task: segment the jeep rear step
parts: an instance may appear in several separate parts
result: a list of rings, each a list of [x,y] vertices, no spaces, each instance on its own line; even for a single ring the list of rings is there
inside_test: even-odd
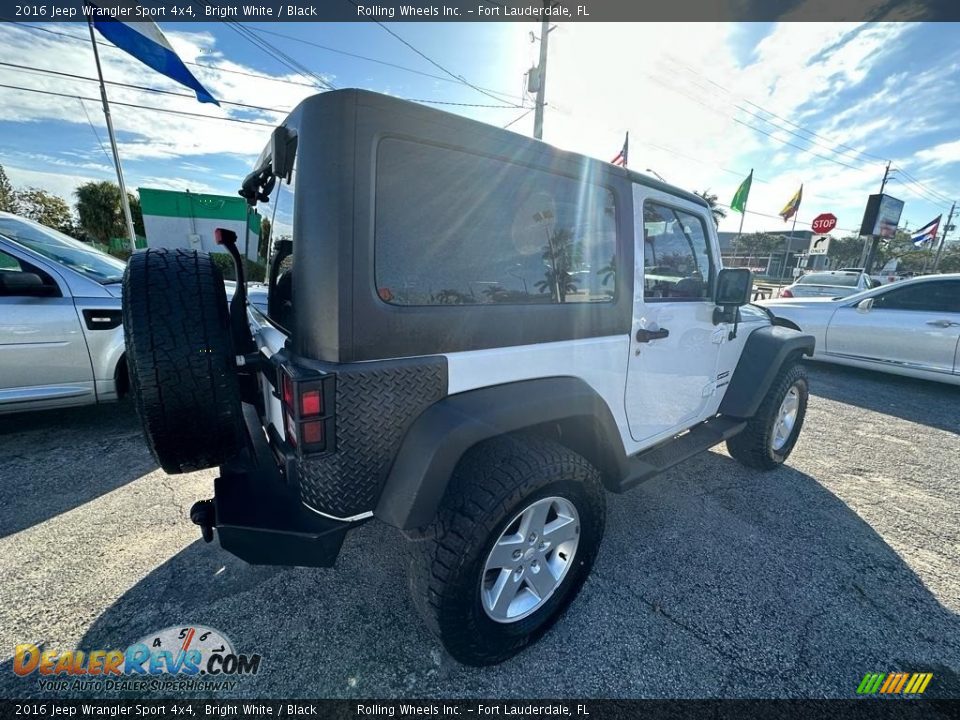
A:
[[[260,429],[254,407],[244,404],[243,409],[250,433],[252,456],[230,465],[221,466],[221,476],[214,481],[214,498],[195,503],[190,512],[191,520],[201,527],[204,539],[211,542],[215,527],[223,549],[252,564],[316,567],[332,567],[339,552],[346,532],[357,524],[330,519],[313,512],[303,505],[297,489],[285,485],[269,448]]]
[[[617,492],[624,492],[686,460],[736,435],[746,427],[746,421],[722,416],[716,416],[692,428],[687,432],[631,457],[628,461],[628,472],[617,487]]]

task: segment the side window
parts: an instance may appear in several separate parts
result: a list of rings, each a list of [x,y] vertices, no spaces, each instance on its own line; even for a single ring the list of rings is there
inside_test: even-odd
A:
[[[644,207],[644,298],[650,300],[668,299],[705,300],[712,298],[711,286],[712,274],[707,230],[702,218],[687,212],[654,202],[645,202]]]
[[[464,152],[388,138],[379,144],[377,163],[375,222],[375,274],[377,293],[384,302],[400,305],[603,303],[614,301],[616,288],[616,213],[613,193],[601,186]]]
[[[47,297],[60,296],[59,288],[53,278],[40,269],[28,263],[25,263],[0,249],[0,297]]]
[[[952,280],[942,280],[893,289],[875,297],[874,307],[883,309],[931,312],[941,312],[960,313],[960,281]]]

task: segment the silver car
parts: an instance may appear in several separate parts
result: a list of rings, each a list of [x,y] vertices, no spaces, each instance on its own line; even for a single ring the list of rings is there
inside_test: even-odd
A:
[[[113,401],[126,389],[127,378],[125,365],[120,290],[125,263],[43,225],[8,213],[0,213],[0,413],[5,413]]]
[[[843,297],[876,287],[880,284],[862,271],[837,270],[831,271],[812,272],[802,276],[793,284],[784,288],[781,293],[781,297],[787,298],[800,297]]]
[[[817,338],[814,359],[960,385],[960,273],[919,277],[880,287],[842,299],[821,298],[768,300],[759,302],[777,316],[789,320]]]

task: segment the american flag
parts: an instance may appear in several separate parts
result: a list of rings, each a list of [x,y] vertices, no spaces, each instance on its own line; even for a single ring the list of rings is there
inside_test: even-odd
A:
[[[619,153],[611,160],[612,164],[626,167],[628,160],[629,132],[627,132],[623,146]]]

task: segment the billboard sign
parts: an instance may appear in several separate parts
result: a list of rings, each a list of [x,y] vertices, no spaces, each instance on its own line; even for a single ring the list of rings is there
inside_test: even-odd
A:
[[[904,205],[903,201],[885,194],[874,194],[869,197],[860,232],[861,235],[870,235],[888,239],[895,236]]]

